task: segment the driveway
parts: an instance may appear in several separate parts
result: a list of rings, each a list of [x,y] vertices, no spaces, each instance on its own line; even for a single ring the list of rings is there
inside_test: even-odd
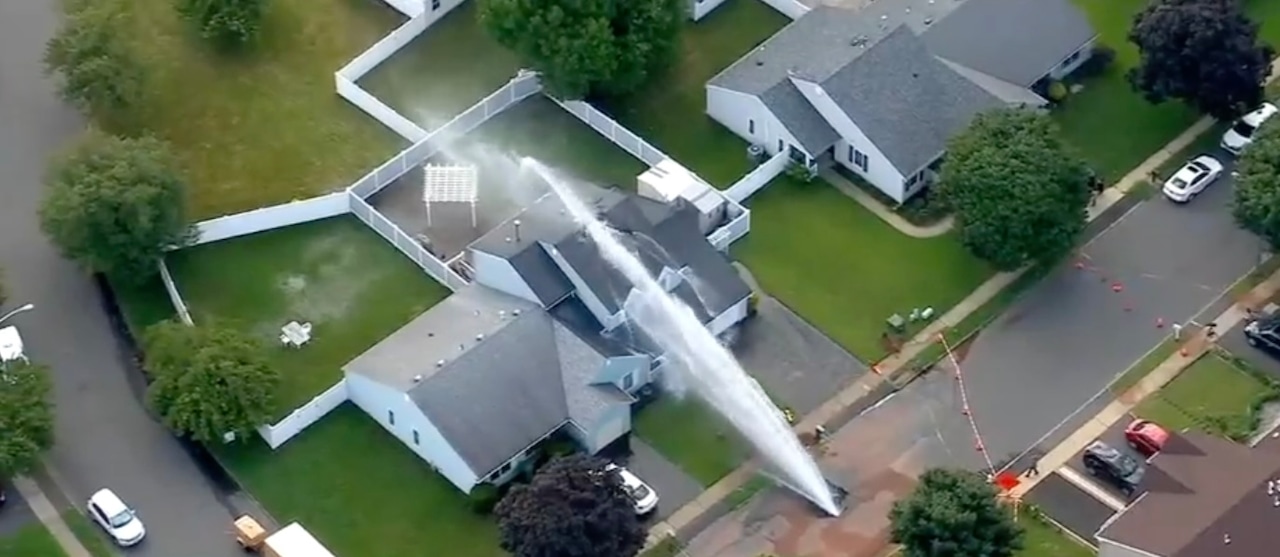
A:
[[[801,318],[784,305],[769,296],[761,296],[755,317],[745,322],[734,348],[735,355],[746,370],[757,379],[775,401],[790,406],[800,417],[810,412],[867,371],[867,367],[820,331]]]
[[[40,63],[44,45],[56,24],[56,0],[0,1],[0,170],[0,261],[13,303],[35,303],[36,310],[11,319],[21,330],[30,356],[54,369],[57,444],[48,459],[73,503],[83,501],[95,489],[109,485],[136,507],[149,529],[149,541],[129,553],[138,557],[171,557],[176,555],[231,556],[241,555],[227,532],[232,515],[217,492],[176,440],[143,409],[140,390],[131,385],[129,370],[94,283],[85,273],[59,256],[41,235],[36,216],[45,161],[85,126],[78,114],[58,101]]]
[[[1026,495],[1024,500],[1033,505],[1063,527],[1092,544],[1096,543],[1094,535],[1109,518],[1115,514],[1113,510],[1056,473],[1051,473],[1045,477],[1032,489]]]
[[[636,436],[630,436],[630,454],[624,457],[626,467],[656,491],[659,497],[658,509],[645,520],[651,524],[663,520],[698,496],[703,490],[700,484],[682,470]]]

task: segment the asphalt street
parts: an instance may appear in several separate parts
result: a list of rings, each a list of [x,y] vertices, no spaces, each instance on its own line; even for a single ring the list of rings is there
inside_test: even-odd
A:
[[[150,532],[147,541],[129,553],[141,557],[170,557],[181,555],[212,557],[241,555],[228,533],[231,513],[218,492],[179,443],[146,413],[98,292],[89,276],[59,256],[40,233],[36,213],[41,193],[41,179],[46,159],[83,128],[83,119],[57,99],[40,63],[44,45],[56,24],[56,0],[0,1],[0,258],[12,304],[33,303],[37,309],[14,317],[8,324],[18,325],[32,359],[51,365],[55,379],[57,444],[48,459],[71,500],[82,505],[92,491],[108,485],[135,507]]]
[[[1025,495],[1025,501],[1032,504],[1052,519],[1084,540],[1094,543],[1094,535],[1107,520],[1113,515],[1114,511],[1056,473],[1050,473]]]

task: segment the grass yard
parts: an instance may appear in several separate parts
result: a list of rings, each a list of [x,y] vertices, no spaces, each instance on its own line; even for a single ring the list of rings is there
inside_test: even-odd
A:
[[[783,175],[749,200],[752,216],[752,233],[733,245],[733,256],[747,265],[766,290],[864,361],[876,361],[887,352],[879,337],[886,329],[886,319],[894,314],[908,315],[912,308],[933,307],[938,314],[945,312],[992,275],[990,268],[972,256],[950,235],[929,239],[915,239],[903,235],[832,186],[819,179],[806,185]]]
[[[300,521],[337,555],[369,557],[398,557],[428,554],[455,557],[499,557],[506,554],[499,549],[495,522],[471,513],[464,495],[353,405],[344,404],[274,453],[257,441],[243,447],[216,447],[221,461],[270,513],[281,522]]]
[[[517,56],[490,38],[478,22],[476,2],[464,2],[360,80],[360,85],[380,100],[407,118],[429,130],[439,127],[513,78],[521,65]]]
[[[635,178],[647,169],[646,165],[619,147],[546,97],[535,94],[489,120],[445,149],[441,158],[453,158],[472,163],[479,167],[482,192],[489,185],[482,182],[494,178],[502,180],[514,170],[507,165],[523,156],[536,158],[549,166],[569,173],[580,179],[604,186],[616,184],[629,191],[636,190]],[[508,184],[493,184],[493,188],[504,189]]]
[[[752,168],[746,154],[747,143],[705,115],[706,103],[705,84],[715,75],[789,23],[789,19],[758,0],[729,0],[698,23],[688,22],[684,32],[678,61],[666,72],[654,78],[650,86],[627,99],[611,102],[600,102],[597,106],[634,132],[714,185],[723,188],[738,180]]]
[[[393,154],[400,143],[396,136],[335,94],[332,73],[393,29],[399,19],[389,8],[368,0],[279,0],[268,3],[259,49],[251,56],[238,58],[215,55],[177,16],[173,0],[105,0],[119,5],[124,15],[121,33],[129,39],[147,73],[146,92],[135,111],[121,117],[130,127],[143,129],[170,142],[192,185],[190,200],[192,214],[199,219],[242,211],[308,197],[346,186]]]
[[[0,556],[9,557],[66,557],[66,554],[56,540],[40,522],[35,522],[22,528],[9,536],[0,538]]]
[[[1252,408],[1257,400],[1269,392],[1268,386],[1252,375],[1220,356],[1211,353],[1204,356],[1183,371],[1160,391],[1140,403],[1135,410],[1135,414],[1159,423],[1172,430],[1199,429],[1236,439],[1247,438],[1256,427],[1256,417]]]
[[[167,260],[173,276],[196,321],[220,318],[237,324],[270,345],[273,362],[281,371],[280,415],[284,415],[332,385],[341,376],[340,367],[445,297],[449,292],[354,217],[345,216],[299,225],[178,251]],[[313,341],[298,350],[279,347],[279,328],[291,320],[314,323]]]
[[[1024,547],[1015,557],[1092,557],[1096,555],[1096,551],[1080,543],[1053,525],[1038,517],[1030,516],[1031,512],[1024,511],[1018,522],[1025,528]]]
[[[704,486],[710,486],[742,464],[749,457],[749,452],[734,430],[702,403],[691,396],[684,399],[664,396],[655,400],[638,412],[633,421],[633,431],[642,439]]]
[[[113,546],[99,527],[95,525],[83,514],[77,510],[73,509],[62,512],[62,517],[74,535],[86,549],[92,557],[115,557],[117,554]]]
[[[1123,75],[1138,63],[1138,52],[1127,38],[1134,16],[1147,4],[1147,0],[1074,0],[1086,13],[1099,34],[1101,43],[1116,49],[1116,62],[1103,74],[1084,82],[1085,90],[1071,97],[1054,114],[1069,139],[1101,175],[1110,181],[1116,181],[1190,126],[1200,115],[1180,102],[1167,102],[1160,105],[1151,105],[1131,88]],[[1244,0],[1248,14],[1262,25],[1261,38],[1271,44],[1280,46],[1280,4],[1271,0]]]

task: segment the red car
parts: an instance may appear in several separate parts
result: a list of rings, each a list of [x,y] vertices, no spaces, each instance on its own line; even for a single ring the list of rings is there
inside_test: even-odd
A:
[[[1124,431],[1124,436],[1128,445],[1136,451],[1148,458],[1159,452],[1168,440],[1170,435],[1168,431],[1156,423],[1141,419],[1136,419],[1127,426]]]

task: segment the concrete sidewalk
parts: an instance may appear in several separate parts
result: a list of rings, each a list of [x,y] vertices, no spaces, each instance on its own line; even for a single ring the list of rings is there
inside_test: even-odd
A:
[[[92,557],[89,552],[73,533],[58,511],[35,482],[25,477],[18,477],[11,482],[13,486],[27,502],[34,514],[55,539],[69,557]]]
[[[1037,463],[1039,474],[1035,476],[1022,476],[1020,484],[1011,491],[1015,496],[1023,496],[1038,484],[1042,478],[1067,464],[1069,460],[1120,420],[1128,418],[1131,412],[1142,400],[1158,391],[1174,379],[1180,372],[1206,353],[1215,345],[1214,341],[1206,337],[1204,331],[1200,331],[1188,338],[1174,355],[1165,360],[1058,445],[1046,453]],[[1245,321],[1247,317],[1247,310],[1260,310],[1280,289],[1280,270],[1252,289],[1240,300],[1214,320],[1219,336]]]
[[[957,325],[991,300],[1029,269],[1024,268],[1017,271],[998,273],[907,342],[900,351],[885,358],[873,365],[873,373],[866,374],[797,422],[794,428],[796,432],[812,431],[817,425],[824,425],[841,414],[846,409],[860,402],[935,341],[939,334]],[[750,461],[719,480],[696,498],[650,529],[646,549],[689,525],[754,477],[756,462]],[[1206,117],[1197,122],[1099,196],[1093,206],[1089,207],[1088,221],[1092,221],[1121,200],[1138,185],[1145,183],[1151,173],[1193,142],[1213,125],[1213,119]]]

